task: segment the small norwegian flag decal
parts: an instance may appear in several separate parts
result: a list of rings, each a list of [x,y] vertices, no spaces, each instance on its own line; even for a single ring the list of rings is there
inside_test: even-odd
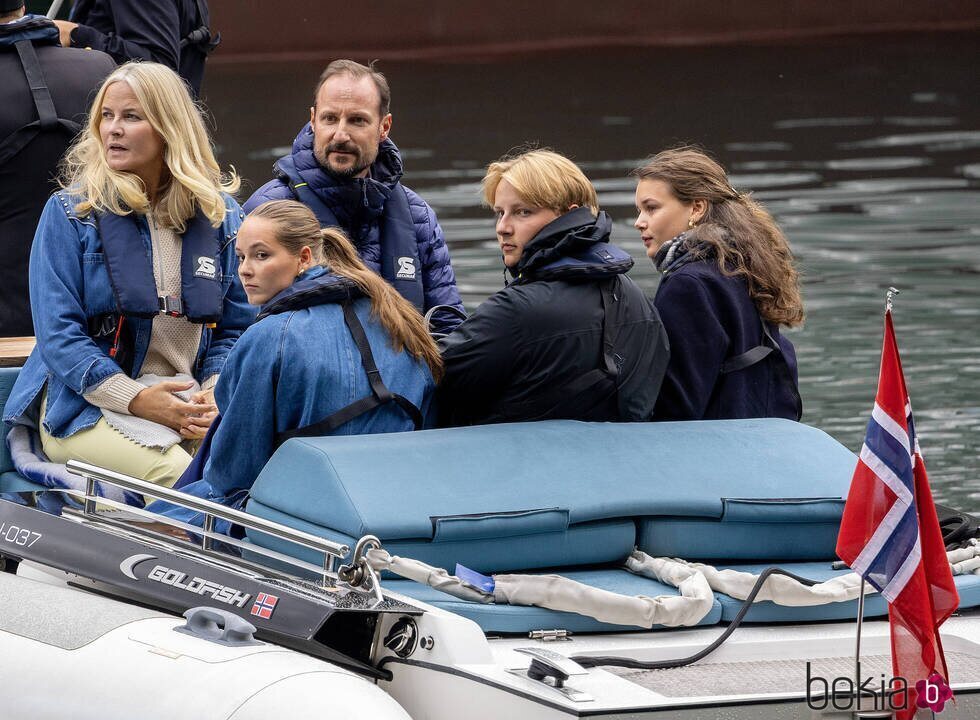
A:
[[[255,601],[251,609],[251,615],[260,617],[264,619],[270,619],[278,602],[278,597],[261,591],[257,596]]]

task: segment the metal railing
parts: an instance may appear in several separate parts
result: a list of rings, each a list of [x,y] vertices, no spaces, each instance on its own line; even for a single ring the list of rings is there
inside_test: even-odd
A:
[[[104,520],[96,514],[97,507],[109,507],[176,528],[201,538],[199,547],[207,553],[215,552],[215,542],[220,542],[275,561],[321,575],[325,583],[330,575],[336,577],[336,563],[350,553],[350,546],[332,541],[201,498],[83,462],[69,460],[66,465],[69,471],[86,479],[85,493],[71,490],[62,491],[83,503],[83,516],[96,520]],[[103,483],[150,498],[161,500],[204,514],[203,527],[193,525],[112,499],[97,494],[96,483]],[[214,530],[216,520],[223,520],[324,555],[322,565],[315,565],[277,551],[219,533]],[[174,536],[167,537],[196,548],[199,544]],[[126,525],[131,530],[139,531],[138,525]]]

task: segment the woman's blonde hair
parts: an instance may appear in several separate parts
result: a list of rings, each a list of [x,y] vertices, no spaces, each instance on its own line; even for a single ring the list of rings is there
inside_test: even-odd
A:
[[[578,166],[566,157],[547,149],[538,149],[511,156],[506,156],[488,166],[482,182],[483,199],[488,206],[493,207],[496,190],[501,180],[506,180],[523,200],[531,206],[549,209],[561,215],[568,212],[572,204],[590,208],[594,216],[598,214],[598,201],[594,187]]]
[[[81,135],[68,151],[61,168],[61,186],[81,198],[75,209],[80,216],[95,211],[124,215],[133,212],[148,215],[151,211],[160,223],[181,233],[186,229],[186,222],[195,215],[198,207],[216,228],[224,221],[226,207],[222,192],[235,193],[241,184],[233,169],[226,177],[221,174],[199,109],[192,100],[185,83],[173,70],[161,64],[149,62],[130,62],[119,67],[108,76],[97,93]],[[133,173],[109,169],[100,133],[102,107],[108,87],[117,82],[126,82],[136,96],[151,127],[162,137],[165,173],[156,202],[152,208],[142,181]]]
[[[389,334],[392,348],[398,351],[405,349],[409,354],[426,362],[435,380],[442,379],[443,365],[438,348],[426,329],[423,318],[412,304],[391,287],[384,279],[365,266],[352,243],[340,229],[335,227],[321,228],[313,212],[304,204],[291,200],[267,201],[255,208],[247,218],[263,218],[273,225],[276,240],[291,254],[298,256],[304,246],[310,248],[315,262],[325,266],[332,272],[353,281],[371,301],[372,313]]]
[[[699,199],[708,202],[706,211],[688,237],[692,252],[703,256],[714,255],[723,275],[744,275],[750,296],[763,318],[768,322],[790,326],[802,325],[805,315],[799,285],[799,276],[788,241],[770,214],[747,193],[739,193],[732,186],[723,167],[698,148],[689,145],[659,152],[633,173],[641,180],[652,179],[664,181],[681,202],[690,203]]]

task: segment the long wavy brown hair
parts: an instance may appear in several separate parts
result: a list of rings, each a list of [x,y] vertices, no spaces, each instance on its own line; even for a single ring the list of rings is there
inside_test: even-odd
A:
[[[744,275],[750,297],[765,320],[778,325],[795,326],[802,324],[805,316],[800,289],[800,277],[788,241],[770,214],[747,193],[740,193],[733,188],[723,167],[697,147],[683,146],[662,151],[651,158],[633,174],[641,180],[654,179],[664,181],[681,202],[690,203],[699,199],[707,202],[707,210],[689,234],[689,246],[695,255],[716,258],[719,269],[724,275]]]
[[[278,200],[263,203],[253,210],[248,217],[267,219],[274,227],[277,241],[291,254],[298,255],[304,246],[309,246],[315,262],[325,266],[332,272],[353,281],[371,301],[372,313],[389,334],[392,348],[397,351],[404,350],[427,364],[437,383],[443,375],[443,363],[437,347],[427,330],[423,319],[415,307],[390,286],[385,280],[365,266],[352,243],[340,228],[333,227],[321,228],[313,212],[304,204],[291,200]]]

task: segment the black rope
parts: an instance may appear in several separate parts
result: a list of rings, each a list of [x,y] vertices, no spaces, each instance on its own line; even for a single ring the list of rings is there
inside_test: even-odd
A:
[[[814,586],[817,582],[794,574],[776,567],[769,567],[761,573],[736,616],[722,634],[709,645],[693,655],[684,658],[645,662],[626,657],[604,656],[573,656],[569,658],[584,667],[610,666],[644,670],[658,670],[675,668],[689,665],[702,659],[722,645],[740,625],[766,580],[772,575],[783,575],[808,586]]]

